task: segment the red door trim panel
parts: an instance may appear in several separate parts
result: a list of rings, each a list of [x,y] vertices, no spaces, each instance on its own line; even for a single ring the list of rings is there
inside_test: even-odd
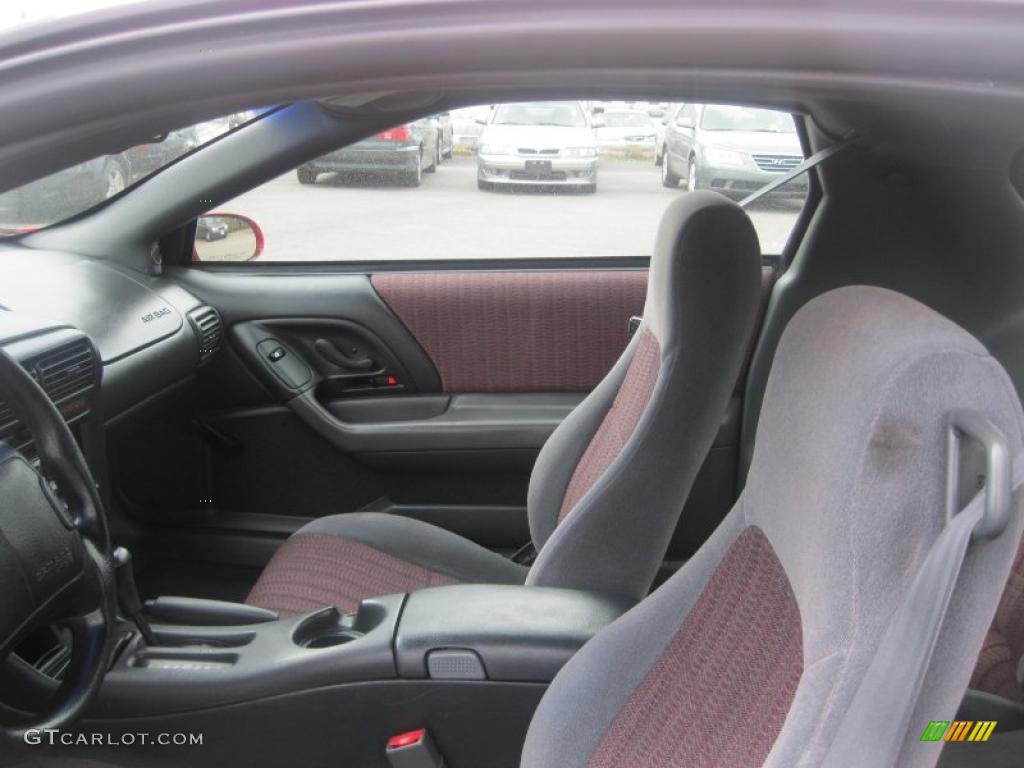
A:
[[[628,318],[642,313],[646,292],[647,270],[548,270],[519,272],[471,271],[442,271],[374,274],[371,279],[376,291],[417,339],[438,370],[445,393],[468,393],[589,391],[607,374],[628,343]]]

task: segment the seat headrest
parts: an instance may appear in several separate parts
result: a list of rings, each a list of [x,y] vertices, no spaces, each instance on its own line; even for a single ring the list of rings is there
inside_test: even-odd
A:
[[[745,294],[737,295],[736,274],[747,280],[758,271],[750,267],[760,262],[761,251],[756,231],[749,217],[739,206],[720,194],[708,191],[685,193],[668,206],[660,222],[651,263],[644,317],[645,326],[654,332],[663,348],[674,346],[679,338],[690,326],[687,316],[701,317],[710,303],[736,304]]]
[[[854,286],[831,291],[812,300],[795,315],[780,341],[767,385],[748,482],[740,502],[747,523],[764,529],[791,581],[804,619],[806,665],[856,644],[858,638],[881,634],[880,620],[888,616],[944,524],[948,416],[955,409],[972,409],[984,415],[1006,434],[1013,456],[1024,447],[1024,415],[1009,376],[978,340],[947,319],[909,297],[881,288]],[[852,613],[836,614],[836,606],[854,606]]]

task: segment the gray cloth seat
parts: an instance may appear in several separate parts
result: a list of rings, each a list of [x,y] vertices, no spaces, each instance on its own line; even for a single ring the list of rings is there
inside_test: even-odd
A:
[[[455,582],[517,583],[585,589],[641,598],[649,591],[696,475],[713,442],[744,361],[760,304],[761,255],[754,227],[740,207],[713,192],[682,195],[665,212],[656,237],[642,324],[612,370],[554,432],[539,454],[529,483],[528,510],[531,538],[539,554],[530,569],[516,565],[463,538],[413,520],[372,513],[338,515],[317,520],[290,537],[275,554],[248,597],[249,603],[290,615],[328,604],[351,611],[362,598]]]
[[[558,674],[540,704],[527,735],[522,768],[821,766],[897,607],[945,523],[946,453],[949,415],[955,408],[976,410],[1005,432],[1013,456],[1024,448],[1024,414],[1009,377],[978,341],[944,318],[907,297],[879,288],[848,287],[817,297],[798,312],[782,336],[769,378],[747,485],[729,515],[699,552],[647,599],[597,635]],[[953,720],[996,607],[1024,526],[1024,496],[1014,495],[1010,525],[999,538],[974,544],[968,552],[899,752],[899,767],[934,766],[943,744],[919,741],[930,720]]]

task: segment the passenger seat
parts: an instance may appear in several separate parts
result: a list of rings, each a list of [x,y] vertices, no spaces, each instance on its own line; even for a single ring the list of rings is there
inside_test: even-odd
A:
[[[365,598],[459,582],[525,584],[607,592],[640,600],[650,589],[694,480],[717,434],[746,354],[760,305],[761,255],[756,233],[748,216],[736,204],[711,191],[684,194],[666,209],[656,238],[642,323],[614,368],[552,434],[538,456],[531,477],[527,504],[531,536],[538,555],[529,569],[448,531],[413,519],[378,513],[352,513],[321,518],[300,529],[279,548],[249,595],[247,603],[285,614],[303,613],[329,604],[350,612]]]

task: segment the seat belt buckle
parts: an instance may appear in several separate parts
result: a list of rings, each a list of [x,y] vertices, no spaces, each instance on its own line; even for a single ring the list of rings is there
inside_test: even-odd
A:
[[[445,763],[441,753],[425,728],[421,728],[393,736],[388,740],[385,753],[389,764],[392,768],[444,768]]]
[[[518,564],[529,566],[533,564],[537,557],[537,549],[531,540],[514,552],[510,557],[511,561]]]

